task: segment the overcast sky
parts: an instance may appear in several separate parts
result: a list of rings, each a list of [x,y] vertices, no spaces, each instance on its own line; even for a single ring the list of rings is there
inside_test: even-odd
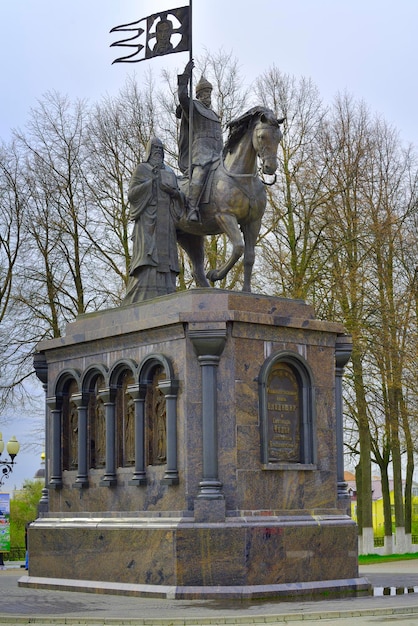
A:
[[[329,103],[338,91],[346,91],[367,103],[370,108],[398,128],[404,141],[418,144],[418,126],[416,121],[417,85],[416,81],[418,4],[415,0],[299,0],[193,0],[193,53],[196,58],[206,49],[216,53],[222,48],[239,59],[243,76],[250,81],[273,65],[290,75],[309,77],[318,87],[324,101]],[[72,97],[96,100],[107,93],[116,94],[128,75],[135,74],[139,82],[150,67],[157,78],[164,67],[182,68],[189,58],[186,52],[133,64],[110,64],[121,49],[108,47],[118,36],[108,34],[111,28],[165,9],[188,4],[186,0],[0,0],[0,22],[3,28],[0,42],[1,74],[1,98],[0,137],[7,140],[11,127],[24,126],[29,110],[46,91],[54,90]]]
[[[346,91],[357,99],[363,99],[372,111],[380,114],[400,131],[403,142],[418,144],[416,63],[418,55],[418,0],[314,0],[193,0],[193,56],[198,57],[206,50],[215,53],[222,49],[238,59],[243,76],[248,83],[274,65],[283,72],[299,77],[309,77],[316,84],[324,103],[330,103],[336,93]],[[24,127],[30,110],[48,90],[94,102],[107,94],[116,94],[131,74],[141,81],[151,68],[157,81],[163,67],[184,69],[189,53],[180,53],[133,64],[111,64],[121,49],[109,47],[118,37],[109,33],[111,27],[139,19],[153,13],[188,4],[184,0],[0,0],[0,21],[2,28],[0,43],[1,70],[0,75],[0,140],[9,141],[11,128]],[[9,488],[19,484],[25,478],[31,478],[39,465],[39,453],[22,451]],[[27,422],[3,425],[0,414],[0,426],[5,438],[15,433],[26,446],[29,441]]]

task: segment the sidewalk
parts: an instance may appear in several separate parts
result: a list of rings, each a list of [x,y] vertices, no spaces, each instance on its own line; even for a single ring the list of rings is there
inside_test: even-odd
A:
[[[107,624],[118,625],[166,625],[185,626],[233,624],[290,624],[300,626],[321,621],[322,625],[359,626],[368,625],[386,621],[395,621],[403,626],[415,626],[418,622],[418,560],[413,560],[364,566],[360,567],[360,575],[367,577],[379,595],[367,597],[299,602],[282,602],[275,600],[241,602],[210,600],[186,601],[46,590],[18,587],[17,580],[26,574],[26,570],[20,567],[21,563],[14,564],[6,563],[6,569],[0,572],[0,625],[10,624],[88,624],[96,626]]]

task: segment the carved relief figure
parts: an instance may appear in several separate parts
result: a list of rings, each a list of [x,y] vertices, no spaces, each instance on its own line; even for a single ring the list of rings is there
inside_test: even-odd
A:
[[[165,396],[158,387],[159,381],[164,378],[164,373],[163,368],[159,367],[155,370],[152,382],[148,388],[146,401],[147,421],[148,459],[148,463],[154,465],[162,464],[166,462],[166,448],[167,444],[166,429],[166,407]]]
[[[125,448],[124,461],[124,465],[133,465],[135,462],[135,432],[134,428],[135,412],[135,404],[133,399],[129,395],[125,395],[126,402],[125,411],[125,431],[124,438]]]
[[[89,401],[88,414],[88,432],[90,452],[90,468],[104,467],[105,463],[105,455],[106,451],[105,434],[106,427],[105,422],[105,408],[103,402],[98,396],[100,389],[104,389],[104,381],[103,376],[99,375],[94,386],[94,391],[91,390]]]
[[[77,468],[78,464],[78,410],[76,404],[73,402],[70,403],[69,422],[69,468],[73,469]]]
[[[106,431],[105,418],[105,409],[103,401],[97,397],[95,411],[95,467],[102,467],[105,465],[106,451],[106,446],[105,435]]]
[[[156,386],[154,394],[154,413],[155,425],[154,430],[155,436],[156,460],[160,463],[166,463],[166,404],[164,394]]]

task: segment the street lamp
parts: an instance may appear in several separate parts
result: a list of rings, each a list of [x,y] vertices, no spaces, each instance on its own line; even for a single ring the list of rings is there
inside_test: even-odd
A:
[[[15,436],[12,436],[6,445],[6,449],[10,457],[9,461],[0,460],[0,465],[3,466],[1,471],[0,478],[0,485],[2,485],[5,479],[10,477],[9,476],[12,471],[15,464],[15,458],[19,451],[20,445]],[[4,442],[2,438],[2,434],[0,431],[0,457],[4,450]]]

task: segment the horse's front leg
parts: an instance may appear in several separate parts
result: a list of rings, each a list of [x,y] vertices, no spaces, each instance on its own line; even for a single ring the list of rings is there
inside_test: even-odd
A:
[[[228,260],[219,268],[210,270],[206,275],[211,282],[222,280],[241,257],[244,251],[244,243],[238,223],[236,219],[232,214],[220,213],[216,215],[216,220],[220,228],[228,237],[232,245],[232,253]]]
[[[244,254],[244,278],[242,291],[247,292],[251,292],[251,280],[253,267],[255,259],[255,248],[261,225],[261,218],[243,225],[243,232],[245,245]]]
[[[177,238],[178,242],[190,259],[192,266],[192,274],[197,287],[211,287],[205,275],[204,266],[204,240],[203,236],[177,231]]]

